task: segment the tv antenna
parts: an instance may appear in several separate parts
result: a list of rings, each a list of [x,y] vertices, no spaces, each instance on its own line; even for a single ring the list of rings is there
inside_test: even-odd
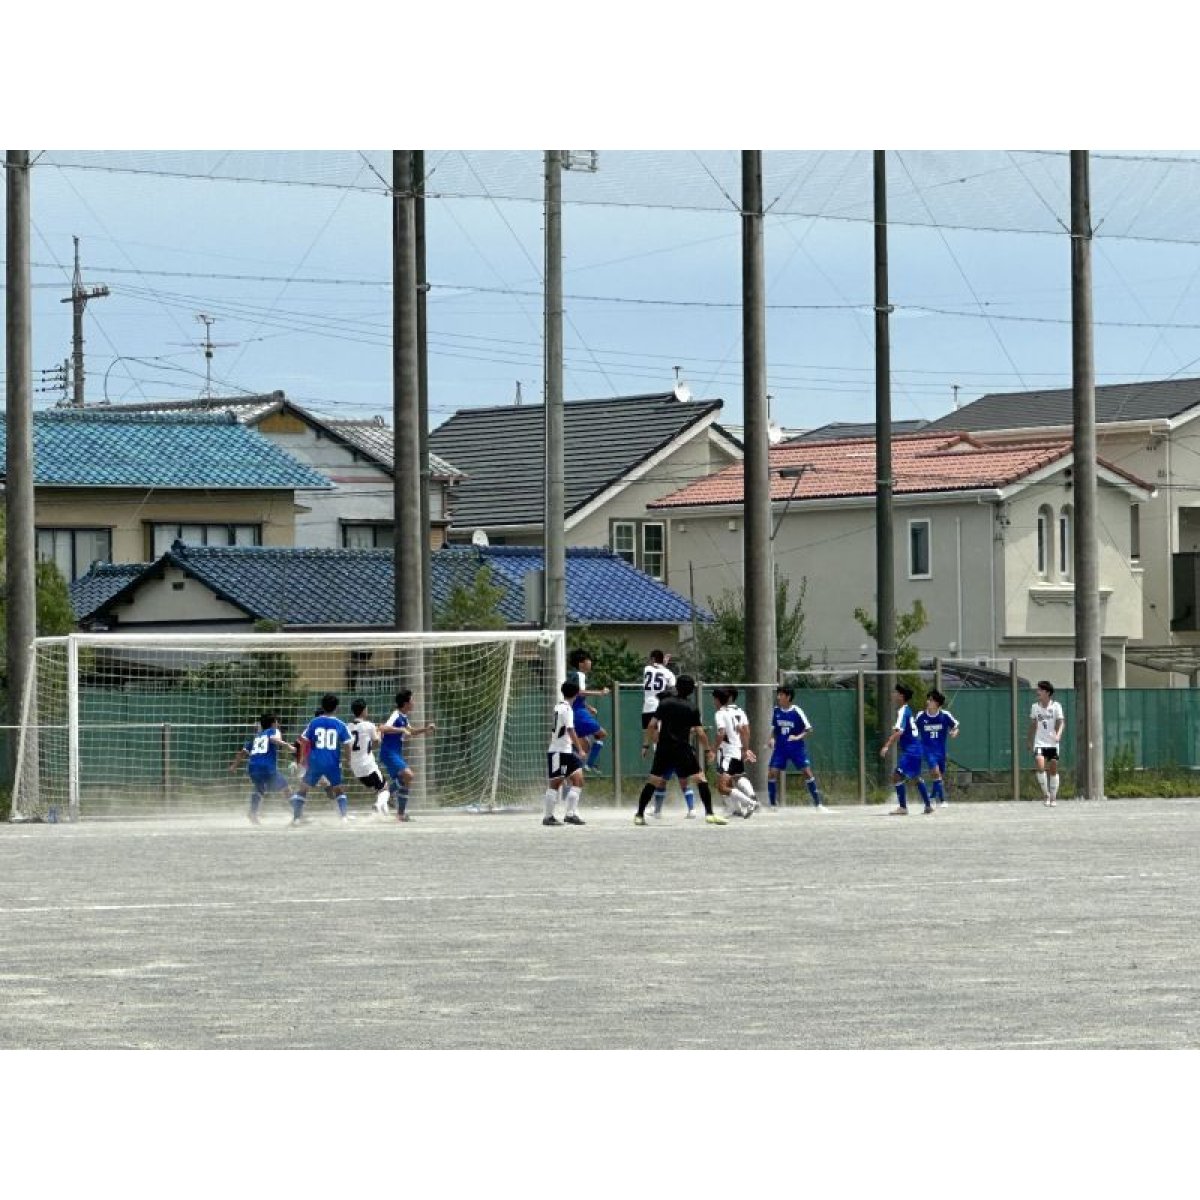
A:
[[[205,360],[205,387],[199,399],[207,400],[216,399],[212,387],[212,369],[213,351],[217,348],[235,347],[241,343],[235,342],[214,342],[211,338],[211,326],[216,323],[216,319],[203,313],[197,313],[195,319],[205,325],[205,333],[203,342],[171,343],[177,345],[201,348],[204,352]]]
[[[684,403],[688,402],[693,398],[693,394],[687,383],[682,380],[681,375],[682,367],[676,364],[673,368],[675,375],[675,384],[673,388],[673,394],[677,400]]]

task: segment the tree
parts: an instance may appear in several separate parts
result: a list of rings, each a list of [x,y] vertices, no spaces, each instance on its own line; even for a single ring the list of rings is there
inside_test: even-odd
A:
[[[922,686],[919,674],[919,651],[913,640],[928,623],[928,616],[920,599],[915,599],[910,612],[896,615],[896,653],[895,660],[897,681],[902,682],[914,690],[914,705],[918,704]],[[878,622],[864,609],[860,607],[854,609],[854,617],[867,634],[878,644]],[[868,694],[866,705],[866,721],[868,728],[882,729],[884,723],[880,722],[873,695]]]
[[[714,617],[712,623],[697,624],[694,652],[696,673],[704,680],[739,680],[745,675],[746,607],[743,589],[726,590],[717,598],[708,597],[706,602]],[[775,589],[775,607],[777,662],[780,671],[803,673],[811,664],[811,657],[803,653],[804,622],[803,603],[807,585],[806,579],[801,580],[795,600],[790,597],[790,580],[777,577]]]
[[[568,663],[571,652],[577,649],[587,649],[592,659],[592,669],[588,676],[588,688],[614,687],[619,682],[641,681],[644,659],[642,655],[630,648],[626,639],[618,637],[602,637],[592,634],[587,625],[571,626],[568,632]]]
[[[482,631],[506,629],[508,623],[497,607],[506,595],[506,588],[493,582],[491,566],[483,562],[477,569],[471,585],[456,584],[445,603],[434,611],[434,629],[445,631],[461,630]]]
[[[67,634],[76,627],[67,583],[53,562],[38,561],[35,570],[36,612],[35,619],[37,636],[57,636]],[[0,568],[5,574],[0,579],[0,626],[7,627],[7,598],[5,593],[6,564],[6,532],[5,511],[0,507]],[[0,670],[7,678],[6,646],[0,644]]]

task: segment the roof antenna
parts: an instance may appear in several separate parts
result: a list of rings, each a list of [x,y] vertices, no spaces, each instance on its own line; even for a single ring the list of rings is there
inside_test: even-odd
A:
[[[953,395],[953,402],[955,411],[959,410],[958,394],[960,385],[954,384],[952,385]]]
[[[676,379],[673,391],[673,395],[678,401],[686,403],[690,401],[693,397],[693,393],[686,383],[681,378],[682,367],[675,364],[674,369]]]
[[[522,385],[520,380],[517,379],[514,402],[515,406],[521,406],[523,402],[522,393]]]

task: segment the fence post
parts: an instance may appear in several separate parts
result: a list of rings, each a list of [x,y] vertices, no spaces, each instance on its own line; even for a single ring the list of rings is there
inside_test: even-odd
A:
[[[934,658],[933,662],[934,676],[934,688],[940,692],[944,691],[943,686],[943,666],[941,656]]]
[[[1010,660],[1010,713],[1011,717],[1012,791],[1014,800],[1021,800],[1020,770],[1020,750],[1022,741],[1019,723],[1019,701],[1018,660],[1014,658]]]
[[[619,806],[622,799],[623,774],[621,756],[622,743],[621,732],[621,693],[622,683],[614,680],[613,697],[612,728],[611,736],[612,740],[614,803]]]
[[[170,791],[171,758],[170,725],[164,722],[161,728],[162,783],[165,801]]]
[[[858,753],[858,786],[860,803],[865,805],[867,801],[866,742],[865,677],[863,669],[859,667],[856,674],[856,694]]]

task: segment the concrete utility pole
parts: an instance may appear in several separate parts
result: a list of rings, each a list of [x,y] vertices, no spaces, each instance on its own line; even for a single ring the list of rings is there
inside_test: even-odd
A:
[[[33,471],[30,222],[29,151],[21,150],[6,153],[6,465],[5,498],[7,530],[6,563],[6,632],[8,724],[20,725],[22,704],[30,674],[30,648],[36,633],[35,536]],[[17,738],[15,730],[10,740],[8,760],[10,773],[16,768]]]
[[[393,293],[394,327],[393,347],[394,507],[394,580],[395,628],[402,631],[421,631],[424,627],[422,598],[424,592],[422,543],[429,535],[421,526],[418,334],[418,283],[416,241],[414,151],[393,151]]]
[[[750,684],[773,685],[778,681],[778,667],[772,535],[767,386],[762,160],[761,151],[743,151],[741,157],[742,179],[743,401],[745,429],[743,562],[746,633],[745,678]],[[772,686],[752,688],[748,701],[750,725],[756,739],[763,740],[769,727],[774,699]]]
[[[887,726],[896,664],[896,621],[894,583],[892,420],[890,392],[890,361],[887,208],[885,151],[875,151],[874,158],[875,362],[876,366],[876,512],[877,614],[877,715],[881,731]]]
[[[544,383],[545,455],[544,526],[544,628],[566,630],[565,532],[565,421],[563,387],[563,326],[561,192],[562,152],[552,150],[545,153]]]
[[[1097,485],[1092,291],[1089,156],[1087,151],[1071,151],[1071,272],[1072,298],[1074,547],[1073,554],[1075,605],[1076,795],[1081,798],[1102,799],[1104,795],[1103,705],[1097,526]]]
[[[83,408],[85,403],[84,383],[85,379],[83,344],[83,314],[89,299],[105,297],[110,294],[109,288],[103,285],[86,290],[82,285],[79,246],[80,240],[77,236],[73,238],[74,246],[74,270],[71,295],[60,302],[73,304],[73,406]]]
[[[426,631],[433,630],[432,572],[430,558],[431,503],[430,497],[428,377],[427,300],[428,291],[426,253],[425,182],[425,151],[413,151],[414,159],[417,285],[419,429],[420,486],[422,566],[422,603],[423,625]]]

